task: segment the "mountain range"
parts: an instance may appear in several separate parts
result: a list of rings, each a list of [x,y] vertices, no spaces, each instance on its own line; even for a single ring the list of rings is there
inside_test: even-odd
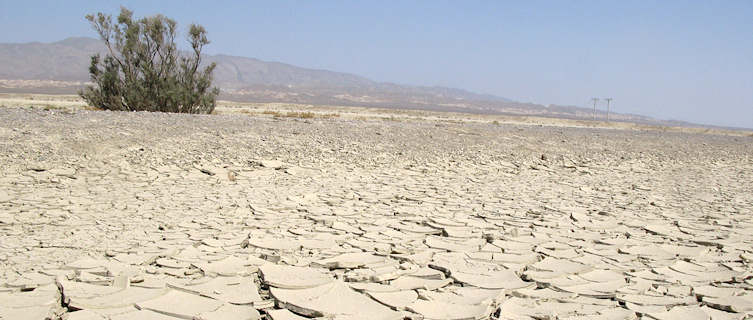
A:
[[[264,61],[252,58],[223,55],[207,55],[203,57],[205,63],[214,62],[218,65],[214,72],[215,84],[222,90],[221,99],[249,102],[279,102],[327,105],[356,106],[506,114],[546,116],[581,119],[590,119],[593,115],[592,109],[569,106],[542,105],[518,102],[488,94],[479,94],[455,88],[415,86],[378,82],[356,75],[331,71],[303,68],[283,63]],[[88,68],[91,54],[106,52],[102,41],[84,37],[75,37],[52,43],[0,43],[0,92],[76,93],[88,81]],[[637,115],[613,114],[609,118],[616,120],[642,122],[658,122],[651,118]]]

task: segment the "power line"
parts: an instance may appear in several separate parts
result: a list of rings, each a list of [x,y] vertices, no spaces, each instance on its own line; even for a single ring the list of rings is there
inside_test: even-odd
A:
[[[604,100],[608,101],[607,102],[607,112],[606,117],[607,121],[609,121],[610,105],[610,104],[613,99],[614,98],[605,98]]]
[[[596,105],[599,100],[599,98],[595,98],[595,97],[591,99],[593,102],[593,120],[596,120]]]

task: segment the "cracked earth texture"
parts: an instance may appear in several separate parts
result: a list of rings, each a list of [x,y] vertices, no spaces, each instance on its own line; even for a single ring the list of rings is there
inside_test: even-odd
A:
[[[645,131],[416,120],[277,119],[239,115],[191,115],[79,111],[69,112],[0,108],[0,319],[302,319],[319,317],[334,319],[742,319],[753,315],[753,138]]]

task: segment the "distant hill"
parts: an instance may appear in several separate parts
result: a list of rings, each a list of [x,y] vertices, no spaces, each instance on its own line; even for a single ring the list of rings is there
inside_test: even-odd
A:
[[[497,96],[475,93],[455,88],[412,86],[378,82],[352,74],[304,68],[277,62],[269,62],[251,58],[223,55],[206,55],[203,61],[217,63],[215,81],[222,91],[221,98],[241,101],[260,102],[278,102],[399,108],[547,116],[570,118],[589,118],[593,115],[590,109],[568,106],[547,106],[517,102]],[[83,37],[77,37],[51,43],[20,43],[0,44],[0,92],[30,92],[75,93],[88,79],[88,68],[91,54],[106,52],[104,45],[100,40]],[[615,120],[654,122],[651,118],[641,116],[613,114],[611,118]]]
[[[89,38],[70,38],[52,43],[41,43],[37,42],[18,44],[0,44],[0,79],[41,80],[76,81],[87,81],[90,57],[93,53],[104,50],[103,44],[99,41]]]

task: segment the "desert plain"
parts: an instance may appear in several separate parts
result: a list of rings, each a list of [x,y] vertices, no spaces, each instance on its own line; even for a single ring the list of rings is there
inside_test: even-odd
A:
[[[73,96],[4,95],[0,102],[0,319],[8,319],[356,319],[741,319],[753,317],[753,137],[750,132],[656,127],[611,122],[433,112],[222,102],[213,115],[91,111]]]

